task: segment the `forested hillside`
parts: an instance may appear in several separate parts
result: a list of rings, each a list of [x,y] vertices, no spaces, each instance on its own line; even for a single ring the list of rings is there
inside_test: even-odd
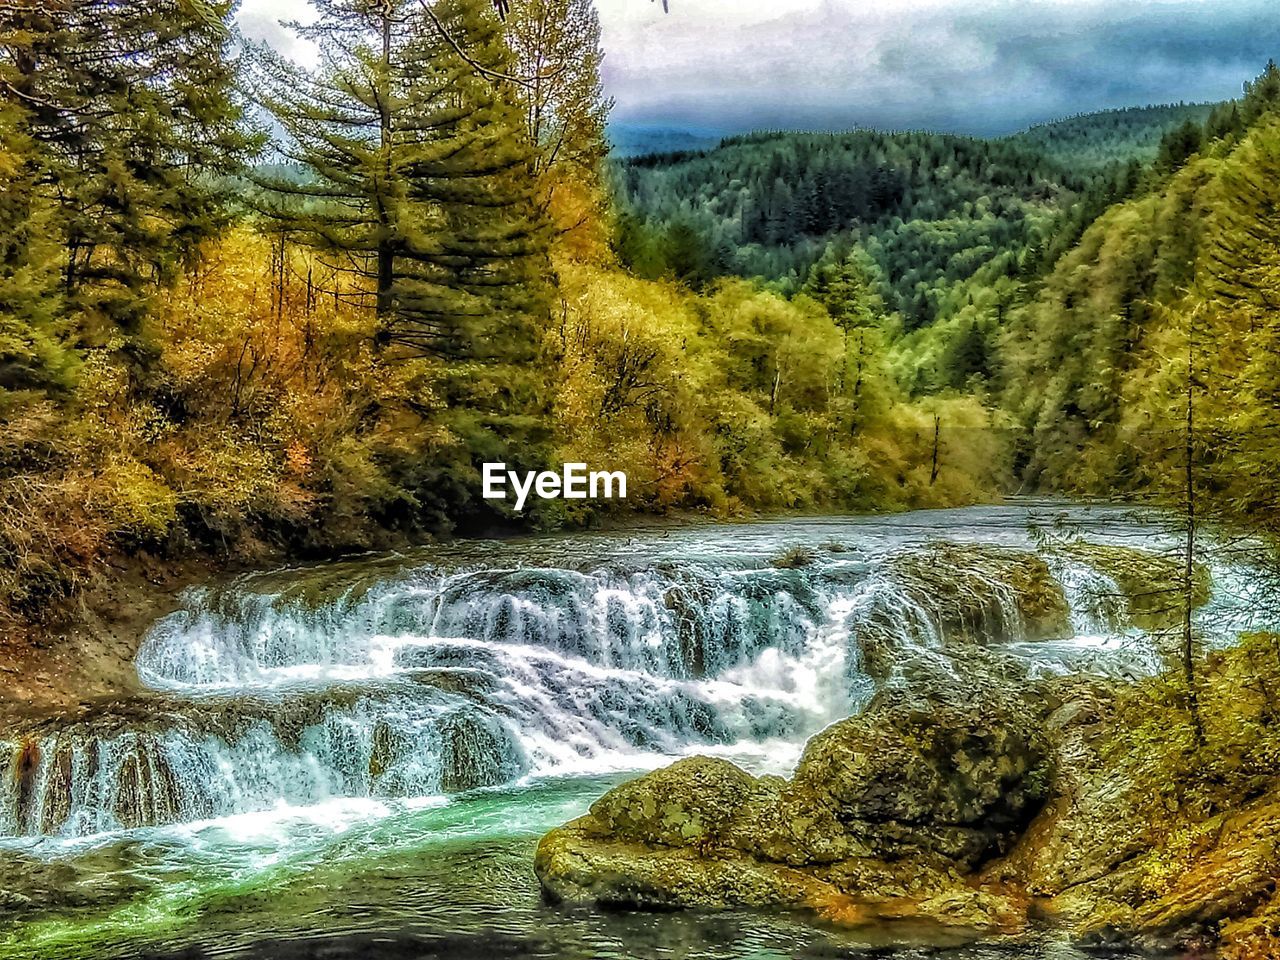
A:
[[[612,154],[617,157],[633,157],[664,153],[697,151],[714,148],[720,140],[720,136],[681,129],[643,125],[610,123],[607,132]]]
[[[1027,482],[1038,487],[1106,495],[1120,490],[1185,497],[1189,443],[1204,509],[1255,524],[1276,522],[1276,468],[1280,427],[1276,406],[1276,291],[1280,289],[1280,99],[1280,73],[1272,63],[1239,103],[1219,112],[1198,135],[1198,150],[1154,190],[1107,210],[1037,288],[1029,304],[1012,315],[1004,350],[1008,402],[1028,431],[1024,450]]]
[[[1166,105],[1128,108],[1080,115],[1035,126],[1008,139],[1052,156],[1075,167],[1103,167],[1113,164],[1127,164],[1134,159],[1145,164],[1156,160],[1165,136],[1185,124],[1204,126],[1219,104],[1172,104]]]
[[[721,275],[759,276],[794,291],[832,244],[845,251],[857,244],[876,262],[882,294],[909,332],[945,318],[953,286],[975,277],[984,267],[1023,277],[1038,275],[1079,239],[1084,228],[1109,205],[1153,182],[1150,171],[1168,172],[1197,149],[1203,129],[1212,138],[1239,124],[1231,105],[1197,104],[1138,108],[1085,115],[1037,127],[1005,140],[987,141],[923,133],[763,134],[726,139],[717,149],[636,157],[617,164],[617,189],[623,211],[618,246],[621,259],[643,277],[672,277],[697,286]]]
[[[859,242],[880,268],[889,300],[910,328],[929,324],[934,317],[936,289],[942,281],[963,279],[994,257],[1011,251],[1015,256],[1050,233],[1058,212],[1090,188],[1095,175],[1079,175],[1043,154],[1012,143],[935,135],[858,132],[847,134],[764,134],[727,140],[717,149],[706,153],[635,158],[620,165],[617,175],[625,213],[618,248],[624,261],[644,277],[669,275],[697,286],[723,274],[764,277],[797,286],[832,241]]]

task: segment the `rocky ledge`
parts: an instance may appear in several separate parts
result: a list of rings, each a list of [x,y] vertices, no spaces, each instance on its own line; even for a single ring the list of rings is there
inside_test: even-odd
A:
[[[538,849],[536,869],[546,894],[556,900],[649,908],[736,906],[806,908],[845,923],[920,920],[983,930],[1017,929],[1026,911],[1010,897],[970,881],[979,866],[1010,850],[1044,805],[1052,761],[1039,721],[1018,699],[955,687],[926,698],[900,689],[881,692],[863,714],[834,725],[810,741],[793,778],[754,778],[725,760],[693,757],[619,787],[595,802],[589,814],[547,835]]]

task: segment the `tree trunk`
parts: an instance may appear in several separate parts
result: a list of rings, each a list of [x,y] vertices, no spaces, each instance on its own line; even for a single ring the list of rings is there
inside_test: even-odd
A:
[[[930,486],[934,485],[938,479],[940,467],[939,462],[940,432],[941,419],[940,415],[935,415],[934,419],[935,423],[935,428],[932,453],[932,462],[930,478]]]

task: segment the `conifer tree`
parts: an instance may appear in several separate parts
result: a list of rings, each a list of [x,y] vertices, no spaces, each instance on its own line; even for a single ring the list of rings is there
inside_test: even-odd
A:
[[[59,385],[72,359],[58,337],[60,305],[56,243],[49,241],[50,210],[40,202],[37,191],[41,169],[33,140],[25,126],[26,113],[11,102],[0,103],[0,180],[6,185],[0,192],[0,417],[7,416],[9,404],[7,394],[40,391]],[[9,64],[0,62],[0,71],[7,71]]]
[[[263,50],[266,104],[286,133],[285,156],[305,170],[303,180],[259,179],[273,198],[264,208],[287,231],[353,280],[357,305],[369,309],[384,358],[417,361],[423,402],[406,397],[407,415],[427,419],[443,443],[429,452],[399,449],[387,454],[403,460],[394,470],[413,493],[409,523],[442,526],[460,516],[487,516],[489,505],[479,499],[478,462],[501,460],[528,468],[545,467],[547,389],[542,347],[549,306],[548,228],[536,199],[535,161],[517,94],[514,58],[488,0],[317,0],[318,20],[298,31],[319,44],[322,65],[309,72]]]
[[[71,307],[97,313],[131,331],[143,316],[153,284],[170,279],[182,261],[223,224],[222,206],[212,187],[215,177],[232,171],[253,140],[243,128],[241,107],[232,90],[237,67],[230,55],[234,0],[161,0],[151,3],[120,3],[113,0],[11,0],[3,6],[3,96],[15,122],[32,144],[36,192],[51,205],[48,228],[60,243],[62,284]]]
[[[530,323],[544,310],[545,230],[533,198],[533,155],[514,96],[498,75],[510,75],[514,58],[502,38],[500,23],[482,0],[438,0],[426,18],[417,0],[317,0],[318,21],[297,31],[320,45],[323,64],[309,72],[263,50],[268,92],[263,100],[289,136],[284,153],[307,170],[310,178],[300,183],[277,179],[261,181],[278,197],[267,211],[365,285],[378,318],[379,341],[443,360],[517,360],[530,358],[536,339]]]

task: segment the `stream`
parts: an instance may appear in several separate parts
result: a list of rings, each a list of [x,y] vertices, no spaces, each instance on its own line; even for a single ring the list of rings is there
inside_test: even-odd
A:
[[[1171,550],[1177,541],[1156,519],[1118,508],[1027,503],[872,518],[812,518],[454,543],[407,553],[255,574],[188,590],[178,611],[153,625],[135,664],[149,694],[96,707],[84,718],[0,735],[0,957],[595,958],[945,957],[954,960],[1083,957],[1052,934],[988,944],[950,943],[910,930],[844,931],[785,914],[612,912],[545,905],[530,867],[538,837],[580,814],[608,787],[682,756],[714,753],[757,773],[790,773],[808,737],[865,705],[877,685],[863,669],[860,627],[888,624],[900,649],[941,646],[936,612],[896,581],[885,560],[937,540],[1043,549],[1045,536],[1079,535],[1092,542]],[[1153,638],[1123,624],[1113,583],[1083,564],[1054,558],[1049,564],[1071,603],[1072,637],[1030,643],[1010,591],[994,583],[983,629],[991,641],[1034,671],[1143,676],[1159,664]],[[1214,568],[1215,594],[1203,614],[1241,629],[1248,627],[1250,570]]]

